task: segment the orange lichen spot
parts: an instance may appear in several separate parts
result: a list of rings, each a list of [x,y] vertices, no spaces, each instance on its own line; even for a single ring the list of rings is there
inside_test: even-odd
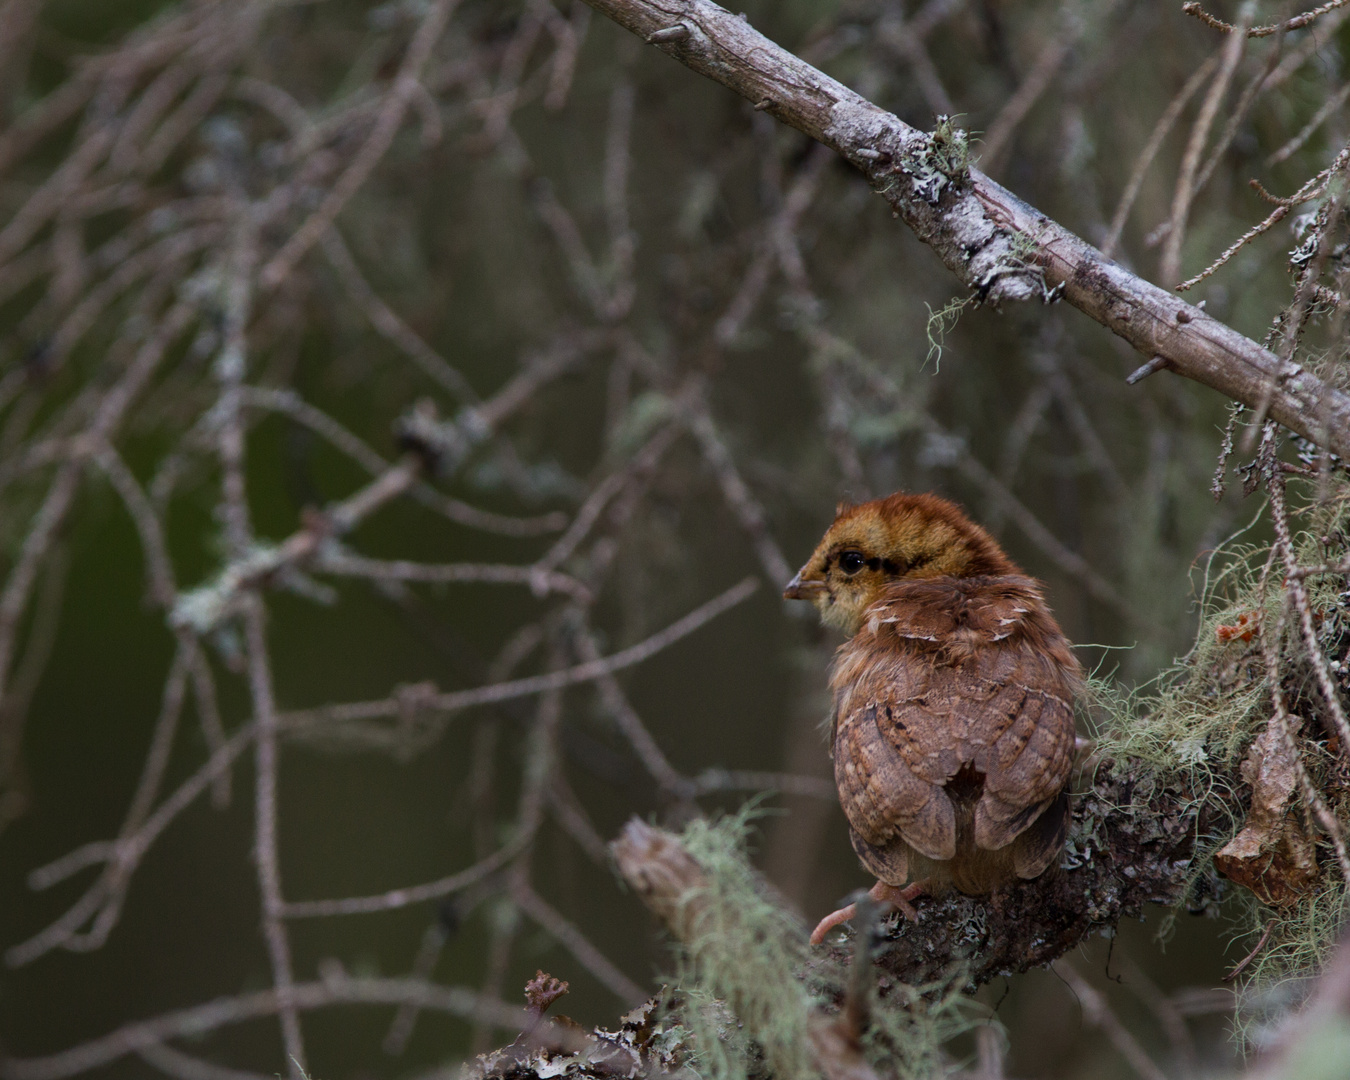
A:
[[[1236,624],[1230,625],[1219,625],[1216,629],[1216,637],[1219,643],[1224,644],[1236,639],[1249,643],[1259,628],[1255,613],[1243,613],[1238,618]]]

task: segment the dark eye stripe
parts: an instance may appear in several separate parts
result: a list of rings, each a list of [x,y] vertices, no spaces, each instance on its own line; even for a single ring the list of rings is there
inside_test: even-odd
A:
[[[858,569],[865,567],[873,571],[880,571],[888,576],[899,577],[932,561],[932,554],[924,554],[915,559],[912,563],[902,560],[898,561],[890,558],[873,557],[867,558],[859,564]],[[843,565],[844,556],[861,556],[858,552],[849,550],[828,554],[822,559],[821,572],[827,573],[832,565],[837,565],[849,572]]]
[[[890,558],[871,557],[866,559],[859,567],[865,566],[872,571],[880,571],[889,576],[900,576],[931,561],[932,556],[924,555],[912,563],[898,562]],[[831,566],[837,563],[843,569],[843,560],[846,555],[856,555],[856,552],[846,551],[826,555],[823,559],[821,567],[822,572],[828,572]]]

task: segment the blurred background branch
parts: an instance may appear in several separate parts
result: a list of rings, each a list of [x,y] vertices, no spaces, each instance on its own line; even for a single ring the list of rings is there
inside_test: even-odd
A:
[[[743,101],[667,62],[579,2],[194,0],[0,2],[0,717],[0,1035],[3,1076],[444,1076],[499,1044],[677,1072],[691,1059],[651,1051],[659,1010],[633,1013],[609,1042],[587,1032],[659,988],[673,964],[633,897],[616,889],[604,842],[635,812],[673,828],[761,799],[759,865],[786,920],[825,912],[864,881],[847,843],[820,730],[831,641],[776,599],[840,499],[928,488],[959,500],[1039,579],[1097,682],[1084,775],[1113,788],[1081,821],[1056,889],[1093,880],[1078,936],[1115,927],[1074,962],[1110,1044],[1065,1021],[1066,989],[1044,969],[1005,981],[1008,959],[971,947],[1031,918],[1039,891],[994,912],[951,897],[976,991],[937,968],[895,978],[923,939],[877,924],[890,956],[837,975],[840,1006],[861,969],[900,1006],[805,1036],[882,1075],[1097,1076],[1138,1056],[1166,1075],[1230,1068],[1238,1046],[1274,1045],[1330,955],[1341,916],[1347,790],[1345,436],[1345,5],[1211,4],[1198,19],[1176,4],[881,0],[752,4],[745,22],[701,2],[663,5],[661,50],[706,60],[724,30],[796,75],[790,86],[756,71]],[[565,979],[582,1034],[509,1004],[541,967]],[[1212,918],[1115,922],[1153,899]],[[1119,335],[1037,302],[1062,293]],[[958,276],[892,225],[892,209],[916,227]],[[715,1029],[727,998],[700,998],[690,991]],[[864,127],[829,126],[835,99]],[[796,115],[835,151],[779,123]],[[1162,291],[1187,276],[1193,306]]]

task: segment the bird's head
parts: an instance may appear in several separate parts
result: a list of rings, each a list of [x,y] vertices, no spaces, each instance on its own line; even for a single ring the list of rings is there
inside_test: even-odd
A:
[[[885,498],[857,505],[840,504],[836,518],[810,558],[784,590],[784,598],[810,600],[819,609],[823,622],[853,636],[861,626],[867,612],[891,583],[948,576],[962,577],[1021,573],[986,531],[970,521],[957,506],[935,495],[897,493]]]

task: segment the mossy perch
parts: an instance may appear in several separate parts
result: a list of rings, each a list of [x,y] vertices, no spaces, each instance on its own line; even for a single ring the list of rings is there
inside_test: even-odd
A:
[[[1346,890],[1327,836],[1301,808],[1295,781],[1313,784],[1336,821],[1350,818],[1350,770],[1342,760],[1325,693],[1317,690],[1306,640],[1288,619],[1287,595],[1270,573],[1283,544],[1299,566],[1325,565],[1306,584],[1318,652],[1343,692],[1350,683],[1350,578],[1342,570],[1350,544],[1350,488],[1311,514],[1305,533],[1279,536],[1276,548],[1229,549],[1208,571],[1198,645],[1142,696],[1093,684],[1094,710],[1104,716],[1093,754],[1077,768],[1070,835],[1058,865],[1042,876],[978,900],[953,893],[919,903],[917,924],[895,917],[861,934],[880,943],[874,972],[865,952],[806,948],[804,930],[768,894],[743,855],[749,815],[714,823],[694,821],[681,837],[633,820],[613,847],[620,872],[680,941],[680,989],[651,1004],[643,1025],[663,1017],[664,1045],[680,1047],[674,1060],[716,1080],[744,1080],[748,1075],[923,1078],[940,1072],[943,1043],[977,1022],[959,991],[1043,965],[1150,904],[1210,911],[1225,892],[1234,899],[1227,909],[1265,932],[1239,971],[1254,992],[1283,978],[1313,976],[1326,964],[1343,919]]]
[[[734,878],[747,866],[719,867],[711,874],[691,855],[681,838],[634,818],[610,847],[620,872],[687,950],[690,964],[714,993],[725,995],[732,1010],[754,1037],[771,1075],[799,1077],[823,1075],[830,1080],[876,1080],[876,1074],[861,1054],[860,1031],[852,1030],[846,1015],[832,1016],[817,1006],[804,985],[793,980],[793,968],[806,959],[804,927],[789,925],[792,919],[770,901],[755,897],[752,883],[726,880],[728,869]],[[736,1070],[734,1062],[717,1061],[711,1071],[720,1077]],[[705,855],[717,856],[716,842],[702,845]],[[694,823],[695,837],[708,831],[702,822]]]
[[[920,903],[918,924],[892,918],[883,931],[887,945],[877,963],[883,974],[911,986],[939,981],[960,964],[972,986],[1050,963],[1093,934],[1113,927],[1123,916],[1140,914],[1148,903],[1172,906],[1183,900],[1191,881],[1199,805],[1194,793],[1161,785],[1151,771],[1141,766],[1100,763],[1087,788],[1076,797],[1073,820],[1062,869],[988,900],[953,894]],[[643,899],[681,940],[688,940],[696,914],[679,899],[703,874],[677,837],[634,820],[614,847],[621,872]]]
[[[878,964],[892,978],[911,984],[931,981],[956,964],[963,964],[970,985],[979,985],[997,977],[1046,965],[1095,934],[1112,929],[1123,917],[1142,914],[1146,904],[1175,905],[1184,900],[1191,882],[1196,836],[1205,831],[1195,793],[1161,783],[1152,771],[1138,764],[1101,762],[1075,797],[1069,840],[1059,869],[984,900],[954,893],[918,904],[918,924],[893,920],[886,933],[887,949]]]

